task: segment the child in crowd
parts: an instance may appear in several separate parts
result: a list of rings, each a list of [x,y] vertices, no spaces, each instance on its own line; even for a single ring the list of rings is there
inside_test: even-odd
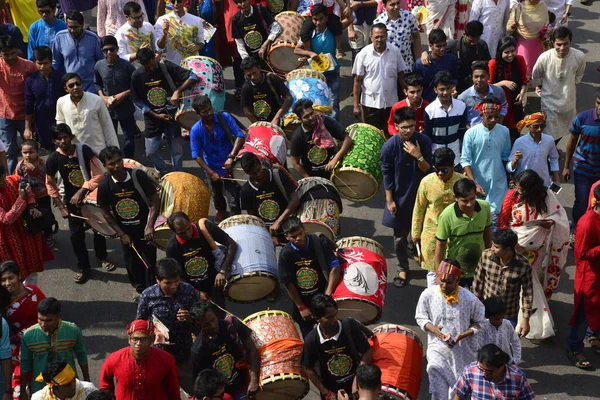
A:
[[[487,320],[481,327],[481,332],[476,336],[478,339],[477,347],[478,349],[490,343],[495,344],[512,357],[513,364],[519,364],[521,360],[521,345],[520,340],[511,322],[504,318],[505,312],[505,306],[500,297],[491,297],[483,301],[485,308],[485,316]]]

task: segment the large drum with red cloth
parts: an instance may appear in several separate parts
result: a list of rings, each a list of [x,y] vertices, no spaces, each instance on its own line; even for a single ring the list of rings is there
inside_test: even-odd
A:
[[[372,352],[372,363],[378,366],[382,372],[381,378],[382,382],[381,393],[398,400],[417,400],[422,378],[423,356],[423,346],[421,341],[414,331],[399,325],[385,324],[372,329],[375,334],[370,340]]]
[[[262,161],[267,165],[276,164],[285,165],[287,153],[287,140],[282,129],[275,125],[269,122],[261,122],[252,123],[249,127],[247,136],[243,147],[238,154],[233,164],[232,177],[235,179],[241,179],[246,180],[248,177],[241,167],[240,158],[244,153],[249,152],[253,153]]]
[[[247,317],[244,322],[253,332],[253,338],[261,359],[260,382],[262,389],[255,397],[259,400],[294,400],[303,398],[309,392],[309,384],[304,374],[301,364],[301,358],[303,343],[295,325],[290,315],[282,311],[273,311],[258,312]]]
[[[372,324],[379,320],[383,311],[387,281],[387,265],[382,245],[371,239],[363,237],[349,237],[338,240],[339,257],[343,279],[339,283],[333,295],[339,307],[338,318],[351,317],[365,324]]]

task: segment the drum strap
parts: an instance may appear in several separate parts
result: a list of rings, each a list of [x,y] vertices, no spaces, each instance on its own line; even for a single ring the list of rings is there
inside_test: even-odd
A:
[[[76,143],[76,152],[80,169],[83,177],[86,182],[90,180],[91,178],[91,172],[88,168],[84,158],[83,149],[83,145],[82,143],[78,143],[77,145]],[[90,162],[92,162],[91,159]]]
[[[172,92],[174,92],[177,88],[165,64],[161,61],[159,61],[158,64],[161,71],[165,77],[167,81],[168,85]]]
[[[267,37],[270,33],[270,28],[265,19],[261,11],[261,6],[257,5],[255,6],[254,6],[261,23],[267,34]]]
[[[229,140],[232,144],[234,143],[236,138],[233,135],[230,128],[225,120],[224,116],[222,111],[218,111],[217,114],[217,118],[219,123],[226,134]],[[247,129],[236,117],[230,114],[229,114],[234,120],[240,129],[245,132]]]
[[[279,176],[280,170],[277,168],[272,168],[273,178],[279,190],[287,202],[289,202],[289,198],[282,183],[280,175]]]
[[[269,87],[272,93],[276,100],[279,107],[283,106],[282,105],[280,97],[275,88],[273,83],[274,75],[276,74],[270,73],[266,73],[266,80]]]
[[[142,198],[147,207],[150,208],[150,204],[148,199],[138,180],[137,175],[138,171],[141,171],[145,173],[144,171],[138,168],[134,168],[136,169],[132,169],[132,171],[131,175],[134,186],[136,190]]]
[[[325,259],[324,254],[323,248],[320,241],[322,236],[320,233],[315,233],[317,234],[311,235],[314,242],[314,247],[316,251],[317,261],[324,275],[326,281],[328,282],[329,276],[329,269]]]

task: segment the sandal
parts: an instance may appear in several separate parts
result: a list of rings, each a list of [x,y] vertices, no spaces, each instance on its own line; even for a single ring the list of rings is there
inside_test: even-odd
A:
[[[102,268],[106,271],[109,272],[113,271],[116,269],[116,265],[107,260],[103,260],[101,263]]]
[[[76,283],[81,284],[85,283],[88,279],[88,275],[90,275],[86,272],[81,271],[74,274],[73,279]]]
[[[408,282],[408,274],[407,272],[403,272],[406,273],[406,277],[397,276],[393,279],[393,283],[396,288],[403,288]]]
[[[596,355],[600,355],[600,337],[594,336],[590,336],[592,337],[588,337],[587,340],[590,345],[594,350]]]
[[[588,369],[592,367],[592,366],[591,362],[587,359],[583,353],[574,352],[574,351],[569,348],[567,348],[567,355],[570,360],[573,364],[575,366],[580,369]]]

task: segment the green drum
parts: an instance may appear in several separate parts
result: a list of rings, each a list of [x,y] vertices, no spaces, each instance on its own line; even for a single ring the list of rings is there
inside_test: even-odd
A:
[[[344,158],[340,166],[333,172],[331,180],[342,196],[353,201],[366,201],[375,196],[379,189],[379,185],[382,181],[383,177],[380,160],[380,152],[386,140],[383,132],[379,129],[368,124],[360,123],[356,123],[347,127],[346,131],[353,140],[353,147]]]

